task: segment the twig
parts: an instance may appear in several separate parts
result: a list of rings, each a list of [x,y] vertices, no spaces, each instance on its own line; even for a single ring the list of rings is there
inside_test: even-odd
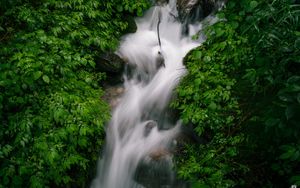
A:
[[[161,42],[160,37],[159,26],[161,22],[161,10],[160,8],[158,15],[158,19],[157,30],[158,40],[160,48],[161,50]]]

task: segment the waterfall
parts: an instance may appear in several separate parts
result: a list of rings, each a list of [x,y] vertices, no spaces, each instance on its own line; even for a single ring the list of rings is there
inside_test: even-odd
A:
[[[124,75],[124,82],[125,92],[120,102],[113,112],[111,121],[107,127],[106,133],[106,144],[104,154],[99,162],[98,173],[92,184],[91,188],[119,188],[150,187],[136,180],[142,178],[151,172],[139,174],[138,169],[143,165],[147,167],[149,171],[160,174],[169,183],[157,185],[154,187],[170,187],[174,179],[174,175],[172,171],[172,151],[174,148],[176,138],[180,132],[181,121],[175,122],[169,114],[167,109],[175,87],[186,72],[182,62],[183,58],[191,49],[200,45],[201,39],[194,41],[191,36],[201,29],[201,24],[190,25],[190,33],[186,36],[181,35],[182,25],[177,20],[176,0],[170,0],[168,4],[160,6],[155,6],[145,13],[144,17],[136,19],[138,28],[136,33],[124,36],[117,53],[121,57],[127,61],[128,65]],[[157,24],[161,17],[159,27],[161,46],[158,41]]]

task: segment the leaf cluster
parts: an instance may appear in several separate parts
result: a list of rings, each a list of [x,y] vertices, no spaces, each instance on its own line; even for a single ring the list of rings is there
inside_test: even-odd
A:
[[[207,41],[188,55],[185,59],[187,66],[188,74],[183,80],[177,90],[178,98],[173,102],[173,106],[181,111],[181,116],[186,123],[191,123],[198,136],[204,139],[204,143],[187,144],[185,154],[178,159],[180,165],[179,175],[194,182],[196,188],[206,184],[211,187],[254,186],[278,185],[285,186],[292,184],[299,185],[299,164],[300,160],[299,151],[299,129],[300,105],[299,96],[300,92],[299,31],[299,5],[293,1],[256,1],[246,0],[238,1],[232,0],[227,3],[225,9],[218,13],[219,21],[206,29]]]
[[[109,118],[109,106],[100,98],[103,93],[100,85],[106,74],[95,71],[95,57],[104,51],[115,49],[118,44],[118,40],[129,24],[123,20],[124,15],[133,15],[140,14],[149,4],[145,1],[116,1],[108,0],[104,1],[88,0],[60,0],[56,1],[50,0],[37,1],[25,0],[17,1],[1,1],[0,28],[0,147],[0,187],[65,187],[76,186],[85,187],[89,182],[94,170],[104,138],[104,124]],[[125,9],[121,11],[117,9],[120,5]]]

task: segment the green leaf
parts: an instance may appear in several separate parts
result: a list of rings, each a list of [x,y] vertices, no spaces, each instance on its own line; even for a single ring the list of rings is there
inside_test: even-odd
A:
[[[230,9],[235,7],[236,5],[237,4],[233,1],[229,1],[227,6],[229,7],[227,8],[231,8]]]
[[[202,56],[202,52],[200,51],[195,51],[193,54],[193,55],[196,59],[200,59]]]
[[[192,188],[209,188],[211,187],[203,183],[198,182],[194,182],[193,184],[192,182]]]
[[[210,56],[206,56],[203,58],[204,62],[210,62],[211,61],[211,57]]]
[[[215,110],[217,107],[216,103],[212,102],[213,103],[209,103],[211,104],[207,107],[211,110]]]
[[[123,11],[123,6],[122,5],[118,5],[117,8],[118,11],[121,12]]]
[[[233,29],[237,29],[239,25],[239,23],[235,21],[233,22],[231,22],[230,25],[231,25]]]
[[[199,86],[200,85],[202,81],[201,78],[196,78],[198,79],[194,79],[196,80],[194,81],[197,86]]]
[[[219,37],[223,35],[224,34],[224,30],[222,28],[218,28],[215,30],[216,32],[217,37]]]
[[[280,120],[281,119],[275,118],[271,118],[267,119],[266,123],[265,121],[266,126],[270,126],[271,127],[276,125],[279,124]]]
[[[45,83],[46,82],[48,85],[50,82],[50,80],[48,76],[46,75],[45,75],[42,77]]]
[[[293,148],[291,148],[284,153],[279,156],[279,158],[285,160],[290,158],[295,155],[296,149],[292,147]]]
[[[140,18],[143,14],[143,12],[141,8],[139,7],[137,11],[137,14]]]
[[[34,80],[35,80],[39,79],[42,75],[43,73],[40,71],[36,71],[38,72],[34,72],[33,76]]]
[[[257,7],[258,3],[257,1],[251,1],[249,5],[251,9],[253,9]]]
[[[14,176],[13,179],[13,187],[21,187],[22,183],[22,178],[19,176]]]
[[[295,107],[292,105],[290,105],[286,108],[285,113],[287,120],[291,119],[295,114]]]
[[[296,176],[292,176],[290,179],[290,181],[292,184],[299,185],[300,185],[300,175],[294,175]]]
[[[225,14],[221,12],[222,13],[219,13],[217,14],[218,18],[222,19],[225,18]]]

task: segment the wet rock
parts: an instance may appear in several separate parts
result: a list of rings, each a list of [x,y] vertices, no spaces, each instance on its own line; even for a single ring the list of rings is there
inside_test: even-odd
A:
[[[177,6],[178,12],[180,17],[185,17],[191,13],[192,9],[193,9],[197,6],[199,5],[200,0],[178,0],[177,2]]]
[[[221,0],[178,0],[177,3],[177,7],[179,19],[184,25],[183,24],[182,33],[184,34],[188,34],[188,24],[203,20],[206,17],[219,7]]]
[[[150,134],[153,128],[157,126],[157,123],[154,121],[150,121],[145,125],[144,136],[146,137]]]
[[[101,98],[104,100],[109,103],[109,104],[112,109],[116,107],[119,103],[121,99],[121,96],[124,94],[125,90],[123,86],[118,85],[116,86],[105,86],[104,89],[105,93],[103,97]]]
[[[110,52],[107,52],[102,54],[97,58],[96,59],[96,69],[97,69],[102,72],[111,73],[115,73],[119,74],[122,73],[125,65],[125,61],[119,57],[119,56],[114,53]]]
[[[167,149],[163,148],[160,148],[150,153],[149,156],[151,159],[157,161],[163,158],[171,155],[171,154]]]
[[[160,51],[158,51],[158,54],[156,58],[156,68],[157,70],[162,67],[165,67],[164,58]]]
[[[155,4],[160,6],[161,5],[168,4],[169,2],[169,0],[156,0],[155,3]]]
[[[172,170],[173,166],[172,163],[172,159],[171,157],[167,155],[167,156],[161,158],[157,160],[154,160],[150,158],[146,158],[145,160],[141,162],[137,168],[134,179],[141,185],[146,188],[187,188],[188,186],[184,182],[180,182],[176,177],[176,175]]]
[[[181,20],[190,19],[190,21],[194,21],[203,19],[204,18],[210,14],[214,9],[216,7],[217,1],[218,0],[178,0],[177,3],[177,7],[179,16]]]
[[[106,73],[106,81],[108,85],[116,85],[122,83],[123,79],[122,75],[123,75],[124,68],[126,64],[126,62],[121,58],[119,56],[112,52],[107,52],[102,54],[95,59],[96,65],[96,69],[97,71]]]

